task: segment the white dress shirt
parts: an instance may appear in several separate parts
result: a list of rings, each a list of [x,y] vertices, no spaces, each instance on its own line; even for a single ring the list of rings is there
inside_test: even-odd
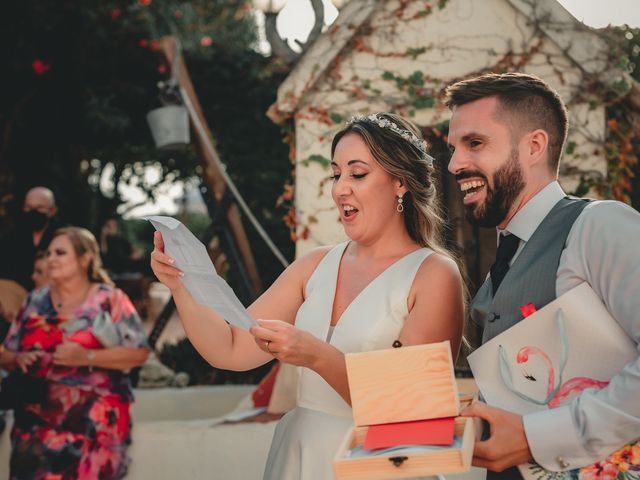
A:
[[[558,296],[583,282],[587,282],[601,299],[613,317],[636,343],[640,346],[640,214],[629,206],[617,201],[594,201],[587,205],[576,220],[567,238],[564,251],[561,256],[556,278],[556,292]],[[579,468],[605,458],[628,442],[640,437],[640,347],[639,357],[629,364],[602,389],[585,391],[569,404],[554,409],[523,415],[525,433],[534,459],[546,469],[556,471]],[[514,256],[514,260],[551,209],[565,194],[559,184],[553,181],[522,207],[504,229],[522,239],[519,248]]]

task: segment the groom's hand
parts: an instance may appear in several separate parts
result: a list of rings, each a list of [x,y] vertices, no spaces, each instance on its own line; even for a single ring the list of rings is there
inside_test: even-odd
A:
[[[532,456],[524,430],[522,416],[497,408],[489,406],[481,402],[475,402],[461,412],[461,416],[470,417],[477,417],[486,421],[490,428],[490,435],[488,439],[476,442],[474,449],[473,465],[493,471],[500,472],[510,467],[531,461]]]

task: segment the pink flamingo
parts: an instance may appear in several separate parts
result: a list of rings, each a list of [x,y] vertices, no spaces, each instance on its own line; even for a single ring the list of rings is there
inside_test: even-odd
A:
[[[575,377],[568,380],[561,385],[554,396],[548,403],[548,408],[554,408],[569,402],[572,399],[580,394],[584,389],[591,388],[600,389],[608,385],[608,381],[600,381],[586,377]],[[528,362],[530,355],[540,355],[547,368],[548,375],[547,388],[547,397],[549,397],[553,391],[555,386],[555,372],[550,358],[544,351],[536,347],[526,346],[519,350],[516,356],[516,360],[519,365]],[[524,377],[531,381],[537,381],[534,377],[525,372]]]

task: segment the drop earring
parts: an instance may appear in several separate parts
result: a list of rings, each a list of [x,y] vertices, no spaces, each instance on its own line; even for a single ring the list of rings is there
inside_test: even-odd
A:
[[[396,209],[399,213],[402,213],[404,211],[403,200],[403,196],[400,194],[398,194],[397,204]]]

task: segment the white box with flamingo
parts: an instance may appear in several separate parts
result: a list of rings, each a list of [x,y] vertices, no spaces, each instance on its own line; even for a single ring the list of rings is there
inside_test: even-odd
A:
[[[488,404],[516,413],[523,414],[553,408],[568,403],[583,390],[589,388],[602,388],[607,385],[610,379],[637,357],[636,345],[609,313],[600,299],[587,283],[579,285],[494,338],[468,356],[468,361],[480,391]],[[544,469],[538,466],[528,473],[526,465],[519,468],[526,479],[529,473],[535,473],[535,478],[545,478]],[[556,472],[554,478],[560,478]]]

